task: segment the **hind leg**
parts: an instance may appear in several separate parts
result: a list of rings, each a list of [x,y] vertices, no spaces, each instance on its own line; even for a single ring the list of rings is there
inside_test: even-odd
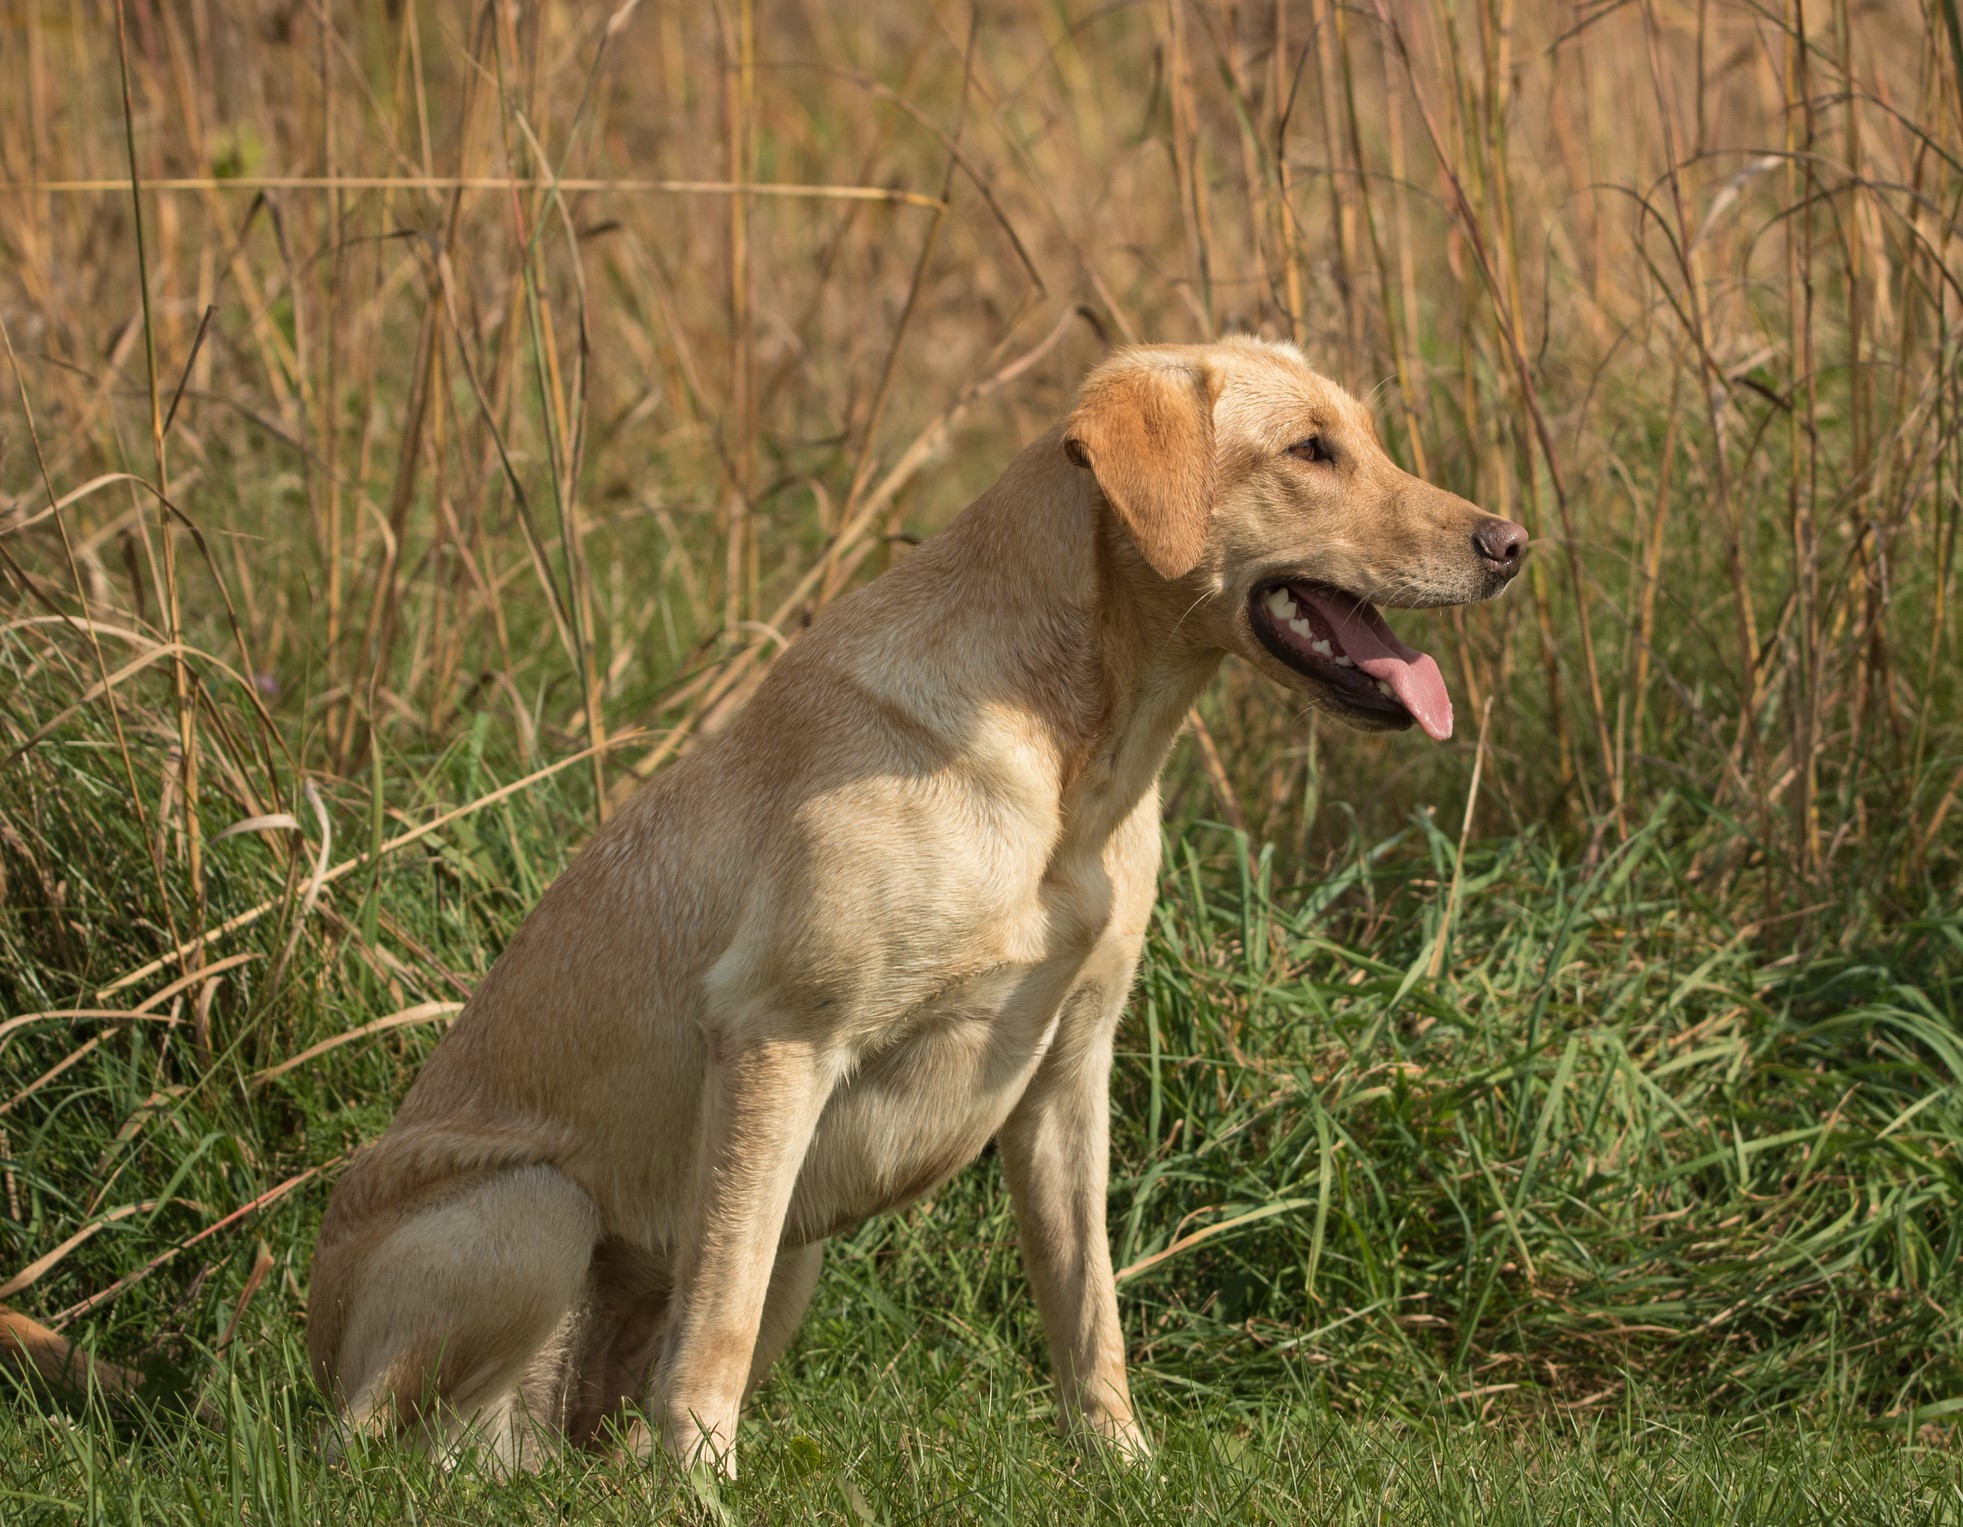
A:
[[[585,1193],[548,1166],[536,1165],[495,1174],[419,1211],[374,1243],[351,1237],[323,1248],[316,1266],[315,1285],[340,1291],[339,1309],[317,1311],[318,1318],[339,1321],[338,1337],[322,1353],[322,1367],[352,1426],[399,1427],[431,1448],[447,1448],[468,1436],[480,1442],[503,1463],[529,1463],[536,1450],[536,1426],[554,1418],[527,1418],[518,1394],[520,1380],[553,1342],[568,1339],[600,1224],[597,1210]]]
[[[592,1258],[583,1331],[572,1355],[562,1428],[567,1442],[580,1447],[606,1447],[618,1426],[636,1451],[647,1447],[646,1430],[637,1413],[667,1333],[671,1277],[665,1256],[612,1236],[602,1239]]]
[[[775,1260],[743,1398],[747,1401],[762,1382],[795,1334],[808,1307],[822,1267],[823,1241],[795,1247],[781,1247]]]

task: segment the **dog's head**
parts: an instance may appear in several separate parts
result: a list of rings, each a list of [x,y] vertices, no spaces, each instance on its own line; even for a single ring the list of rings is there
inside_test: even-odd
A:
[[[1093,475],[1098,492],[1154,576],[1188,596],[1181,623],[1364,730],[1404,729],[1415,721],[1435,740],[1451,735],[1451,705],[1436,662],[1397,639],[1375,608],[1455,605],[1490,598],[1505,589],[1522,566],[1526,530],[1399,470],[1381,447],[1370,414],[1344,390],[1312,370],[1293,347],[1239,339],[1211,345],[1138,348],[1121,352],[1092,372],[1062,433],[1069,460]]]

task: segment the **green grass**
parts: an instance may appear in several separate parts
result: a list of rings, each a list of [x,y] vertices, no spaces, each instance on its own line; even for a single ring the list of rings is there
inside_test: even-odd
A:
[[[1461,1420],[1373,1421],[1335,1416],[1286,1391],[1249,1413],[1145,1390],[1160,1428],[1159,1453],[1133,1469],[1051,1439],[1028,1375],[1006,1356],[939,1368],[919,1359],[893,1366],[880,1346],[822,1316],[792,1373],[746,1423],[744,1478],[713,1489],[678,1477],[668,1466],[569,1458],[536,1475],[501,1481],[466,1463],[453,1472],[395,1453],[362,1455],[357,1468],[326,1470],[295,1436],[313,1421],[279,1365],[237,1378],[225,1408],[227,1432],[183,1439],[165,1424],[126,1428],[33,1422],[7,1435],[7,1520],[129,1522],[597,1522],[1050,1523],[1484,1523],[1559,1524],[1953,1523],[1963,1516],[1963,1464],[1951,1453],[1850,1427],[1801,1422],[1721,1422],[1631,1408],[1610,1416],[1496,1429]],[[835,1384],[861,1382],[856,1404],[840,1405]],[[844,1349],[814,1350],[836,1334]]]
[[[641,1520],[1887,1522],[1963,1520],[1953,1428],[1963,1413],[1963,635],[1955,611],[1958,510],[1956,6],[1597,5],[1460,0],[1377,6],[990,4],[971,48],[951,7],[643,5],[613,34],[603,7],[259,6],[24,6],[1,42],[0,171],[113,186],[0,199],[0,839],[0,1205],[0,1300],[148,1377],[140,1407],[8,1387],[0,1401],[0,1521]],[[1505,601],[1396,621],[1439,655],[1462,713],[1450,748],[1322,728],[1233,664],[1201,707],[1224,767],[1173,756],[1162,903],[1120,1045],[1110,1221],[1138,1398],[1161,1455],[1130,1472],[1053,1435],[1047,1367],[994,1163],[834,1247],[807,1326],[745,1426],[742,1481],[711,1500],[654,1466],[578,1459],[505,1483],[376,1447],[330,1470],[302,1354],[308,1260],[332,1173],[380,1130],[458,1003],[657,737],[678,742],[832,595],[938,527],[1060,414],[1108,338],[1198,339],[1245,327],[1288,336],[1372,401],[1398,459],[1534,531],[1530,572]],[[946,207],[504,188],[546,175],[953,188]],[[232,921],[182,990],[172,947]],[[1487,700],[1482,792],[1462,859],[1458,832]],[[425,169],[498,189],[375,188]],[[234,176],[361,176],[252,192]],[[143,252],[120,174],[145,176]],[[422,1017],[311,1053],[392,1014]]]
[[[1963,1511],[1944,1418],[1963,1405],[1956,1144],[1963,1129],[1963,916],[1952,906],[1780,941],[1704,897],[1692,864],[1713,830],[1690,802],[1667,800],[1625,845],[1585,864],[1542,833],[1470,846],[1440,975],[1427,975],[1456,850],[1425,816],[1382,843],[1349,842],[1306,885],[1274,884],[1274,858],[1203,822],[1172,835],[1149,953],[1120,1043],[1110,1229],[1139,1394],[1162,1457],[1133,1473],[1052,1436],[1050,1387],[999,1173],[986,1159],[929,1202],[834,1245],[810,1322],[746,1428],[743,1480],[722,1501],[733,1520],[893,1520],[1942,1521]],[[215,1058],[202,1087],[158,1088],[188,1025],[53,1020],[16,1031],[0,1061],[16,1093],[99,1036],[102,1042],[11,1107],[4,1121],[20,1219],[2,1218],[9,1268],[133,1204],[16,1298],[47,1317],[88,1299],[257,1196],[319,1168],[283,1199],[181,1252],[66,1328],[92,1350],[150,1372],[156,1392],[214,1405],[222,1425],[16,1396],[0,1413],[0,1514],[12,1519],[513,1519],[636,1513],[688,1486],[640,1464],[570,1460],[537,1480],[497,1483],[376,1448],[354,1471],[326,1469],[311,1441],[325,1419],[302,1358],[306,1264],[328,1177],[348,1150],[378,1133],[437,1031],[421,1023],[341,1046],[262,1085],[256,1073],[375,1016],[458,996],[564,861],[587,807],[572,771],[474,814],[332,886],[273,981],[289,930],[269,917],[215,950],[260,956],[230,970],[209,1015]],[[151,948],[137,825],[114,812],[115,753],[83,733],[8,777],[6,816],[25,825],[0,934],[8,1013],[122,1004],[95,994]],[[518,770],[485,750],[483,728],[387,788],[425,819]],[[283,858],[252,834],[214,847],[214,923],[283,886]],[[367,804],[352,793],[329,808],[342,841],[367,835]],[[31,890],[35,860],[63,865],[58,911]],[[261,1245],[272,1269],[240,1308]]]

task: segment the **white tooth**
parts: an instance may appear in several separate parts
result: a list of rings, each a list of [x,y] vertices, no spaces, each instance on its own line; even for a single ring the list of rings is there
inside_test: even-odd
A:
[[[1289,620],[1289,629],[1296,634],[1305,638],[1311,637],[1312,629],[1307,620],[1298,618]]]
[[[1346,668],[1354,667],[1353,660],[1346,655],[1342,654],[1337,654],[1334,659],[1335,666]]]
[[[1314,651],[1323,656],[1331,656],[1333,650],[1332,645],[1329,641],[1321,640],[1314,640],[1311,645]]]
[[[1394,691],[1387,681],[1377,680],[1377,687],[1384,696],[1394,698]]]
[[[1270,591],[1265,602],[1268,609],[1276,618],[1285,621],[1293,618],[1297,614],[1296,606],[1284,589],[1277,588]]]

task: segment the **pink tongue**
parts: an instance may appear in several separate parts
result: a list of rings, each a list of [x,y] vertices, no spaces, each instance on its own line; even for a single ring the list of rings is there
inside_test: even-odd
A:
[[[1453,732],[1452,705],[1439,669],[1432,657],[1405,645],[1393,634],[1375,607],[1367,601],[1317,590],[1293,588],[1295,597],[1312,605],[1330,625],[1340,647],[1363,672],[1388,684],[1397,698],[1435,742],[1447,740]]]

